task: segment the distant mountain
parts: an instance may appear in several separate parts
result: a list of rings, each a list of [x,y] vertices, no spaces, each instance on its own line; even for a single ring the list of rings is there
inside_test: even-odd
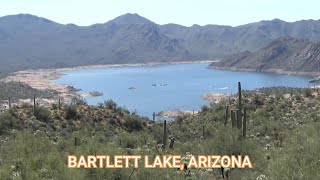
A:
[[[128,13],[123,15],[122,15],[118,17],[111,21],[114,23],[119,24],[156,24],[151,21],[135,13],[135,14]]]
[[[307,40],[300,40],[295,38],[289,37],[282,37],[275,40],[270,43],[265,47],[255,52],[246,51],[239,53],[227,56],[219,62],[213,63],[209,66],[212,68],[238,69],[241,70],[268,71],[282,71],[303,72],[307,72],[316,74],[320,74],[320,42],[315,43]]]
[[[283,36],[289,35],[293,37],[307,39],[311,41],[316,41],[320,40],[320,21],[308,20],[289,23],[277,19],[270,21],[263,21],[235,27],[212,25],[202,26],[196,25],[189,27],[173,24],[159,25],[137,14],[127,14],[123,15],[103,24],[96,24],[84,27],[71,24],[64,25],[42,18],[27,14],[15,15],[0,17],[0,75],[6,73],[29,68],[54,68],[98,64],[140,63],[151,62],[161,62],[199,60],[220,58],[228,54],[236,53],[244,51],[254,51],[264,46],[276,38]]]

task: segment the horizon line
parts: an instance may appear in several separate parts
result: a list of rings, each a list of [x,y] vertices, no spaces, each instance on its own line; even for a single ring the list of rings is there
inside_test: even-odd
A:
[[[232,26],[232,25],[213,24],[206,24],[204,25],[194,24],[190,26],[183,25],[175,23],[173,23],[159,24],[145,17],[140,15],[137,13],[126,13],[115,17],[105,22],[99,22],[88,25],[78,25],[74,23],[62,23],[52,20],[48,18],[32,14],[28,13],[20,13],[16,14],[12,14],[1,16],[0,15],[0,19],[12,16],[27,15],[34,17],[41,18],[58,24],[65,25],[74,25],[80,27],[88,27],[100,24],[105,24],[114,20],[122,16],[128,15],[132,15],[132,16],[136,15],[147,20],[148,20],[153,23],[159,25],[168,25],[172,24],[181,26],[185,27],[202,26],[200,27],[211,26],[218,26],[237,27],[265,21],[281,21],[287,23],[294,23],[304,21],[320,21],[320,19],[304,19],[293,21],[289,21],[283,20],[279,18],[269,19],[264,19],[259,21],[251,22],[244,24]]]

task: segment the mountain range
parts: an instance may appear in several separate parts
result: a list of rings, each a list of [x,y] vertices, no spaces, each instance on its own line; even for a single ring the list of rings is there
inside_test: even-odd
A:
[[[229,26],[211,25],[202,26],[196,25],[189,27],[173,24],[160,25],[136,14],[125,14],[105,23],[88,26],[78,26],[74,24],[60,24],[47,19],[27,14],[19,14],[0,17],[0,76],[11,72],[31,68],[58,68],[85,65],[108,64],[137,63],[204,60],[221,58],[227,55],[247,51],[256,51],[271,42],[275,39],[284,36],[289,36],[300,39],[305,39],[312,42],[320,41],[320,20],[304,20],[291,23],[276,19],[269,21],[262,21],[234,27]]]
[[[297,39],[292,37],[281,37],[271,42],[266,46],[254,52],[246,51],[239,53],[234,54],[224,57],[221,61],[212,63],[209,67],[213,68],[233,69],[238,70],[249,70],[271,72],[291,72],[303,74],[320,74],[320,42],[313,42],[306,40]]]

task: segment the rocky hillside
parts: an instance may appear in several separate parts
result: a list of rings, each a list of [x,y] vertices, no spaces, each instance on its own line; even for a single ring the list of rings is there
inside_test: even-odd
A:
[[[231,55],[224,58],[219,62],[210,64],[210,67],[215,68],[238,69],[244,70],[267,71],[286,71],[314,73],[315,74],[320,71],[320,42],[315,43],[307,40],[300,40],[295,38],[289,37],[282,37],[275,40],[270,43],[265,47],[255,52],[251,52],[247,51]]]
[[[53,90],[38,90],[33,88],[27,84],[19,82],[4,82],[0,81],[0,104],[1,106],[1,101],[7,101],[10,97],[12,101],[15,101],[19,99],[30,99],[34,97],[34,94],[38,95],[37,96],[37,98],[52,98],[56,96],[58,96],[58,92],[57,92]]]
[[[159,25],[137,14],[125,14],[110,21],[102,24],[96,24],[89,26],[79,26],[72,24],[63,25],[43,18],[25,14],[15,15],[0,17],[0,76],[10,72],[30,68],[56,68],[82,65],[101,64],[159,62],[213,59],[222,57],[228,54],[236,53],[248,50],[253,51],[264,46],[276,38],[283,36],[289,35],[293,37],[309,39],[311,41],[316,41],[320,40],[320,21],[310,20],[299,21],[290,23],[276,19],[271,21],[263,21],[235,27],[228,26],[210,25],[204,26],[194,25],[190,27],[181,26],[176,24]]]
[[[228,175],[230,179],[243,180],[276,180],[281,179],[311,180],[320,179],[319,162],[320,115],[320,94],[318,90],[277,87],[260,89],[253,91],[243,91],[243,106],[247,111],[247,133],[244,139],[241,134],[241,130],[233,126],[229,110],[229,119],[225,120],[226,104],[232,111],[236,108],[238,100],[236,94],[210,107],[204,106],[200,112],[194,115],[178,116],[175,121],[167,122],[166,129],[162,121],[151,121],[128,111],[110,100],[98,106],[89,106],[79,101],[71,104],[64,104],[60,109],[54,103],[51,108],[36,107],[35,111],[31,105],[15,106],[10,109],[0,113],[0,175],[1,179],[65,179],[76,180],[99,179],[129,179],[133,180],[150,179],[172,179],[176,180],[197,179],[209,179],[222,180],[221,169],[205,168],[190,168],[182,170],[171,168],[159,168],[153,169],[143,168],[143,160],[137,169],[132,167],[121,169],[111,168],[105,169],[87,169],[79,168],[73,169],[65,168],[68,156],[106,155],[111,156],[122,154],[127,155],[148,155],[151,159],[157,155],[180,155],[183,159],[182,163],[186,164],[191,155],[249,155],[253,165],[253,169],[245,169],[231,168]],[[162,148],[163,138],[167,143],[166,149]]]

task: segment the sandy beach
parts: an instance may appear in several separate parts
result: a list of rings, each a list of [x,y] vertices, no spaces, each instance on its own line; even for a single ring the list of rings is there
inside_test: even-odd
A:
[[[74,95],[74,93],[70,91],[67,85],[63,85],[54,83],[53,80],[57,79],[58,78],[62,75],[63,75],[60,70],[48,69],[46,70],[41,69],[37,70],[28,70],[16,72],[1,81],[8,82],[12,81],[16,82],[20,82],[25,83],[29,85],[33,88],[40,90],[44,90],[49,89],[57,91],[61,97],[67,98],[68,97]]]
[[[216,93],[206,93],[208,94],[204,94],[202,98],[207,101],[211,102],[215,104],[218,103],[224,99],[230,96],[230,94]]]

